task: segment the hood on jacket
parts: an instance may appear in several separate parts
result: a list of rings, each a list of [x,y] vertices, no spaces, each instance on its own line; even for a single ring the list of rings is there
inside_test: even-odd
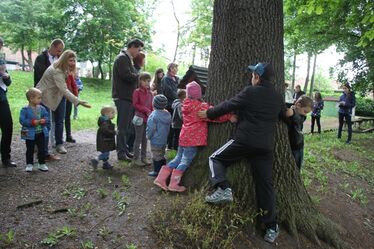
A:
[[[171,117],[169,113],[170,112],[168,112],[164,110],[163,110],[155,109],[157,110],[153,110],[157,112],[157,115],[155,115],[155,118],[160,122],[164,124],[170,124],[171,122]]]

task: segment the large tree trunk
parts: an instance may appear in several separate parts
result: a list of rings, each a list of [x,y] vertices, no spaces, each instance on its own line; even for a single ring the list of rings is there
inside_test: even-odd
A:
[[[315,54],[314,57],[313,68],[311,77],[311,81],[309,95],[311,98],[313,95],[314,86],[315,80],[315,76],[316,66],[317,58],[317,54]]]
[[[282,1],[252,0],[240,0],[234,1],[216,0],[214,4],[213,32],[212,37],[212,49],[210,59],[208,85],[206,94],[207,100],[214,105],[231,97],[241,90],[249,82],[250,76],[246,71],[248,65],[260,62],[270,62],[274,67],[276,75],[275,88],[284,95],[283,11]],[[277,196],[278,219],[297,240],[300,231],[307,235],[310,239],[319,244],[318,238],[336,239],[332,224],[327,222],[318,212],[312,202],[302,182],[290,150],[286,125],[279,121],[276,130],[274,157],[274,184]],[[196,187],[205,186],[208,178],[208,158],[211,154],[228,140],[235,127],[230,124],[211,124],[209,128],[209,146],[201,149],[193,164],[186,173],[184,181],[187,185]],[[233,188],[234,196],[248,207],[256,207],[254,184],[251,168],[247,161],[242,161],[228,169],[228,175]]]
[[[306,93],[307,93],[309,80],[310,68],[310,62],[312,54],[309,52],[308,51],[307,67],[307,72],[305,81],[304,86],[303,92],[304,91]]]

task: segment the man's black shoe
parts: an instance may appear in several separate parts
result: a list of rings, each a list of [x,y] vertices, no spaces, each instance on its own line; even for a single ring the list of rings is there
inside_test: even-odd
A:
[[[6,167],[17,167],[17,164],[14,162],[10,160],[5,160],[7,161],[3,161],[2,164]]]
[[[66,138],[66,142],[72,143],[76,143],[76,140],[74,139],[70,136]]]

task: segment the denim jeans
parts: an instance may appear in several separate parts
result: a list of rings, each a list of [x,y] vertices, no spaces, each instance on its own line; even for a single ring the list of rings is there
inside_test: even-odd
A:
[[[102,160],[104,162],[108,161],[109,159],[110,152],[108,151],[105,152],[101,151],[101,154],[98,156],[98,160]]]
[[[295,159],[296,164],[299,170],[300,170],[303,162],[304,154],[304,148],[303,148],[296,150],[292,150],[292,153]]]
[[[65,114],[66,106],[66,101],[65,97],[63,97],[60,103],[55,111],[52,111],[52,116],[55,123],[55,134],[56,146],[63,144],[63,135]]]
[[[197,151],[197,147],[188,147],[180,146],[179,145],[177,154],[175,158],[166,165],[170,168],[177,169],[183,171],[185,171],[190,165],[192,161],[196,155]]]

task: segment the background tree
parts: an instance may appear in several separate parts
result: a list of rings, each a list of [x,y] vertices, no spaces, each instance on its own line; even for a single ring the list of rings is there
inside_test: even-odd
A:
[[[46,1],[41,1],[35,2],[31,0],[18,1],[6,0],[0,1],[0,29],[4,32],[3,35],[7,43],[12,50],[20,50],[22,57],[22,68],[25,69],[26,62],[31,69],[33,65],[32,60],[32,51],[34,51],[38,48],[40,35],[42,31],[39,27],[39,21],[45,10],[43,3]]]
[[[252,0],[254,1],[242,0],[231,2],[220,0],[216,0],[214,4],[213,25],[212,46],[207,93],[207,100],[214,104],[231,97],[246,85],[251,77],[246,71],[246,66],[262,61],[271,63],[274,67],[276,73],[275,86],[278,91],[283,94],[284,90],[283,17],[282,1]],[[301,180],[299,172],[291,155],[286,127],[283,122],[279,122],[276,129],[274,171],[274,181],[277,194],[277,204],[280,222],[286,226],[288,231],[298,239],[298,233],[301,232],[314,242],[319,243],[319,238],[329,240],[336,246],[340,245],[336,237],[337,227],[321,216],[312,202]],[[209,131],[209,146],[201,150],[195,163],[187,173],[187,183],[194,186],[201,186],[201,179],[208,179],[207,157],[216,149],[220,147],[229,138],[232,131],[230,124],[224,125],[211,125]],[[244,211],[256,207],[255,200],[254,181],[249,163],[244,161],[233,167],[229,168],[228,172],[230,180],[233,185],[235,195],[245,207]]]

